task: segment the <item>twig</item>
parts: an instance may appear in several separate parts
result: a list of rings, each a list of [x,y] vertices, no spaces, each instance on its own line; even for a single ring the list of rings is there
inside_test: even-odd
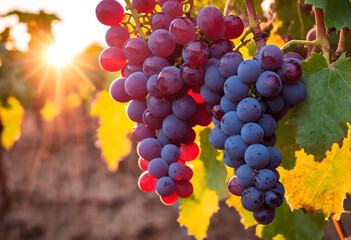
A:
[[[249,42],[251,41],[251,39],[245,40],[245,39],[249,34],[251,31],[250,27],[247,27],[244,32],[243,36],[241,37],[240,42],[234,49],[234,51],[236,51],[240,49],[240,48],[244,46]]]
[[[332,57],[332,62],[335,62],[341,55],[345,50],[345,45],[346,39],[349,29],[345,27],[346,28],[341,29],[339,39],[337,50],[335,52]]]
[[[283,46],[281,48],[282,52],[283,51],[290,46],[294,44],[312,45],[318,46],[321,44],[316,40],[312,41],[304,40],[292,40],[288,42]]]
[[[301,38],[305,37],[303,36],[304,34],[303,35],[304,31],[304,23],[302,18],[301,9],[301,0],[298,0],[297,3],[297,9],[298,17],[300,25],[300,38]]]
[[[267,36],[267,34],[266,33],[261,31],[259,19],[257,17],[253,2],[252,0],[245,0],[246,7],[249,18],[249,27],[254,35],[254,39],[256,43],[258,51],[263,47],[266,45],[265,39]]]
[[[223,13],[224,16],[227,16],[231,10],[231,0],[226,0],[226,2]]]
[[[141,37],[145,40],[149,39],[148,38],[147,35],[143,32],[142,28],[142,24],[141,24],[139,19],[139,15],[131,3],[130,0],[125,0],[125,2],[128,8],[131,12],[131,14],[135,22],[135,29],[140,36]]]
[[[336,220],[334,216],[331,216],[331,218],[333,222],[335,228],[338,234],[340,239],[343,240],[345,239],[345,235],[344,230],[340,222]]]
[[[324,13],[322,9],[316,7],[315,12],[316,32],[316,39],[320,44],[321,49],[323,53],[323,55],[327,62],[329,63],[329,54],[330,46],[329,41],[326,34],[326,30],[324,22]]]

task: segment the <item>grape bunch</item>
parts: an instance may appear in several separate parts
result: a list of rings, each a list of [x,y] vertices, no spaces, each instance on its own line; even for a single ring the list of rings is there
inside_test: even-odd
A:
[[[253,212],[254,219],[261,224],[269,224],[275,218],[275,209],[283,203],[285,190],[279,179],[279,172],[275,169],[282,163],[282,156],[279,150],[275,147],[277,123],[288,111],[291,107],[302,102],[306,96],[306,90],[303,84],[299,81],[302,71],[300,64],[301,58],[297,53],[289,53],[284,56],[279,47],[272,45],[267,45],[260,50],[256,59],[243,60],[240,55],[234,52],[230,53],[232,57],[230,62],[225,54],[214,68],[218,75],[223,77],[221,84],[224,94],[221,96],[218,79],[214,84],[205,81],[202,87],[207,90],[201,92],[204,99],[213,105],[212,110],[215,127],[210,131],[209,139],[212,146],[218,149],[224,150],[223,160],[226,165],[234,169],[234,176],[228,182],[229,191],[236,196],[241,196],[242,206],[247,210]]]
[[[136,123],[132,132],[133,137],[138,143],[137,148],[139,167],[144,171],[140,176],[138,182],[139,187],[142,191],[149,192],[156,191],[164,204],[174,204],[179,197],[188,198],[193,192],[193,187],[190,181],[193,174],[192,170],[186,163],[197,158],[199,151],[199,147],[195,142],[196,134],[192,127],[209,125],[212,121],[211,105],[207,103],[201,96],[202,83],[206,80],[206,73],[213,70],[213,59],[217,60],[228,52],[232,52],[234,45],[230,40],[238,37],[242,34],[244,27],[243,23],[239,17],[231,15],[225,17],[215,6],[208,6],[202,9],[198,15],[197,19],[192,18],[187,12],[183,12],[186,2],[179,0],[159,0],[156,5],[156,0],[133,0],[131,6],[126,2],[130,10],[138,14],[137,18],[150,19],[143,22],[142,29],[147,29],[146,34],[147,38],[143,38],[137,33],[135,37],[131,37],[136,31],[128,29],[124,19],[124,10],[120,3],[114,0],[103,0],[97,5],[96,16],[100,22],[111,27],[106,31],[106,42],[109,47],[103,50],[99,59],[101,67],[105,70],[110,72],[121,71],[122,77],[115,80],[111,83],[109,91],[112,98],[118,102],[124,103],[129,102],[126,111],[128,118]],[[215,72],[209,74],[208,78],[216,77]],[[155,11],[155,7],[160,8],[160,12]]]

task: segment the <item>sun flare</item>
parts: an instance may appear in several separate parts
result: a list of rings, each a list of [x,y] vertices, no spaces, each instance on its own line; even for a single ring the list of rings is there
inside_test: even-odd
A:
[[[61,67],[66,64],[69,63],[72,57],[72,53],[68,52],[66,47],[61,45],[55,44],[48,48],[46,53],[46,57],[49,62],[57,67]]]

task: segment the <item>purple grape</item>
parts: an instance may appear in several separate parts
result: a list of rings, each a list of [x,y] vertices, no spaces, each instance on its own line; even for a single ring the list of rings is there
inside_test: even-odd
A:
[[[203,82],[204,78],[204,70],[201,68],[192,68],[189,66],[185,64],[184,63],[180,69],[180,73],[182,80],[183,78],[184,83],[189,85],[190,86],[198,86]]]
[[[240,63],[240,64],[237,71],[239,79],[243,82],[247,84],[255,83],[260,75],[262,71],[262,69],[259,63],[255,60],[251,59],[247,59]]]
[[[153,11],[154,11],[156,4],[156,0],[133,0],[132,3],[133,7],[140,13],[149,13]]]
[[[155,138],[156,136],[155,130],[149,128],[144,125],[144,123],[138,123],[133,127],[132,134],[134,139],[138,142],[139,142],[146,138]]]
[[[169,33],[170,31],[171,36],[176,43],[179,44],[183,45],[192,40],[195,38],[196,29],[192,22],[188,19],[184,17],[180,17],[182,18],[177,18],[172,21],[169,28]]]
[[[186,94],[182,94],[174,98],[172,104],[172,111],[174,115],[180,119],[186,120],[193,116],[196,113],[197,105],[194,99],[190,96]]]
[[[225,54],[233,51],[234,47],[235,47],[233,42],[229,40],[225,39],[221,39],[214,41],[209,47],[209,54],[210,58],[214,58],[219,59]],[[241,54],[241,53],[237,51],[236,53]]]
[[[124,45],[124,44],[130,37],[129,31],[124,27],[120,26],[111,26],[107,31],[105,37],[106,43],[111,47],[117,47],[122,49]]]
[[[221,57],[219,66],[219,70],[222,75],[227,78],[237,74],[237,70],[239,65],[243,62],[243,58],[238,54],[234,52],[230,52],[225,54]]]
[[[156,184],[156,191],[158,195],[165,197],[169,196],[173,194],[175,190],[175,183],[170,177],[167,176],[159,178]]]
[[[123,47],[123,52],[126,58],[131,62],[136,64],[144,62],[146,58],[148,58],[151,54],[150,50],[148,48],[148,43],[143,39],[139,37],[134,37],[136,38],[131,38],[126,41]]]
[[[225,145],[225,143],[228,137],[221,129],[221,125],[217,125],[219,126],[215,126],[211,131],[209,135],[209,141],[210,143],[214,148],[223,150]]]
[[[245,187],[242,186],[238,183],[237,178],[238,177],[234,176],[228,181],[228,188],[231,193],[236,196],[241,196],[243,191],[245,190]]]
[[[269,114],[272,114],[277,113],[283,109],[284,105],[284,101],[281,95],[280,94],[276,96],[275,97],[266,99],[265,101],[267,108],[266,112]]]
[[[235,102],[241,101],[243,99],[247,97],[249,90],[249,86],[241,81],[240,80],[238,77],[239,76],[230,76],[226,81],[224,85],[224,92],[226,97],[232,101]]]
[[[148,46],[152,53],[157,56],[162,57],[167,57],[171,55],[174,51],[176,47],[176,44],[167,30],[161,29],[155,30],[157,31],[152,32],[148,40]],[[145,50],[140,50],[143,51]]]
[[[241,196],[241,201],[242,205],[246,210],[250,211],[254,211],[260,209],[264,203],[264,196],[263,192],[255,187],[249,187],[244,190]]]
[[[163,118],[161,117],[165,117],[168,115],[172,112],[172,103],[171,99],[167,98],[158,98],[151,95],[148,95],[147,100],[147,105],[150,112],[153,116]]]
[[[221,122],[221,126],[222,130],[225,134],[229,136],[234,135],[239,135],[241,130],[244,125],[244,124],[239,118],[236,111],[229,111],[222,117]]]
[[[253,98],[249,97],[247,97],[240,101],[237,107],[237,112],[239,119],[243,121],[244,122],[253,122],[257,120],[260,117],[261,113],[261,106],[257,100]]]
[[[236,172],[237,180],[240,185],[244,187],[248,187],[252,186],[254,181],[254,177],[255,171],[246,164],[244,164],[240,166]]]
[[[140,99],[144,98],[147,94],[148,92],[146,86],[148,79],[146,75],[142,72],[135,72],[128,76],[125,82],[125,90],[128,95],[134,98],[138,98]]]
[[[281,206],[284,201],[284,195],[282,195],[280,191],[273,189],[271,189],[265,193],[265,203],[268,207],[272,208],[276,208],[280,206]]]
[[[208,87],[212,90],[216,92],[221,92],[223,91],[223,87],[226,80],[226,79],[220,72],[218,67],[214,66],[207,68],[205,72],[204,81],[207,86]]]
[[[275,209],[273,208],[271,208],[265,205],[262,206],[262,207],[258,209],[253,211],[253,216],[254,218],[259,224],[266,225],[270,223],[274,220],[275,216]]]
[[[235,15],[229,15],[224,17],[224,21],[226,25],[226,32],[224,36],[224,38],[231,39],[235,39],[239,37],[243,32],[244,30],[244,26],[243,22],[240,17],[239,17]]]
[[[162,177],[167,176],[169,167],[168,163],[163,159],[161,158],[155,158],[151,160],[148,165],[148,169],[147,169],[150,175],[155,178],[158,179]]]
[[[283,83],[288,84],[292,84],[296,82],[301,77],[302,73],[302,69],[299,63],[292,59],[285,59],[279,67],[277,71],[277,72],[281,79]]]
[[[123,70],[126,77],[128,77],[133,73],[138,72],[142,72],[142,65],[140,64],[134,64],[130,62],[128,62],[124,68]]]
[[[220,10],[213,6],[205,6],[199,13],[197,17],[197,22],[200,29],[205,35],[211,36],[216,35],[221,28],[221,25],[225,24],[224,21],[223,15]]]
[[[152,76],[148,79],[147,84],[146,86],[148,91],[150,95],[157,97],[163,97],[167,96],[167,95],[163,93],[158,89],[157,84],[157,75],[154,75]]]
[[[171,0],[166,2],[162,5],[162,12],[167,14],[171,16],[172,18],[173,19],[177,17],[178,17],[182,16],[183,10],[182,6],[179,2]]]
[[[134,99],[128,104],[126,114],[127,112],[127,117],[132,121],[140,123],[143,122],[142,117],[144,112],[147,108],[147,105],[145,100],[141,99]]]
[[[162,126],[163,131],[167,137],[174,140],[178,140],[182,139],[185,135],[187,130],[187,125],[185,121],[178,118],[175,115],[171,114],[164,119]]]
[[[155,130],[161,128],[163,120],[163,117],[157,117],[152,114],[149,109],[146,109],[143,114],[142,117],[142,122],[148,127]]]
[[[277,123],[276,121],[271,115],[267,114],[262,114],[258,120],[257,121],[257,122],[262,128],[264,132],[264,137],[268,137],[273,135],[275,132],[277,128]]]
[[[229,99],[225,94],[221,99],[220,102],[221,109],[226,113],[230,111],[236,111],[237,107],[237,102],[234,102]]]
[[[152,75],[159,74],[162,70],[164,67],[169,66],[169,63],[166,58],[164,58],[156,56],[151,56],[145,60],[142,67],[142,71],[144,72],[147,77],[151,77]]]
[[[203,42],[199,40],[190,40],[184,47],[182,51],[183,58],[185,63],[191,67],[196,68],[198,68],[205,64],[209,56],[209,50],[206,44]]]
[[[223,156],[223,160],[224,164],[228,166],[229,167],[234,168],[238,168],[242,165],[246,163],[245,162],[243,159],[233,159],[229,157],[226,153],[226,151],[224,151]]]
[[[203,84],[200,89],[201,96],[207,103],[216,104],[221,100],[221,94],[212,90],[205,84]]]
[[[169,66],[164,68],[163,69],[159,74],[157,78],[157,88],[163,93],[169,95],[175,94],[181,90],[183,86],[183,82],[180,76],[180,69],[172,66]]]
[[[260,169],[255,176],[256,186],[259,189],[263,191],[266,191],[274,187],[276,183],[276,176],[274,172],[272,170],[268,169]]]
[[[151,26],[154,32],[155,30],[161,29],[168,30],[171,22],[172,22],[172,17],[165,13],[161,12],[156,12],[153,16],[152,14],[151,22]]]
[[[168,176],[172,178],[174,180],[181,180],[184,176],[186,169],[184,164],[178,162],[174,162],[169,165],[168,174]]]
[[[270,154],[266,146],[265,146],[261,144],[253,144],[249,146],[248,147],[245,152],[245,162],[253,169],[261,169],[265,167],[269,163],[270,159]]]
[[[279,76],[279,75],[274,72],[270,71],[264,71],[259,77],[256,83],[256,88],[259,93],[263,96],[269,98],[277,96],[280,93],[282,89],[282,82]]]
[[[126,79],[124,78],[117,78],[110,84],[109,91],[111,98],[112,98],[116,101],[121,103],[128,102],[133,99],[132,98],[132,97],[127,94],[125,90],[124,86]]]
[[[306,97],[306,89],[303,83],[299,81],[296,82],[292,84],[287,84],[283,85],[282,93],[281,94],[283,98],[285,103],[291,105],[296,105],[302,102],[303,102]]]
[[[266,70],[270,70],[272,71],[276,69],[280,66],[283,61],[283,54],[280,49],[280,48],[275,45],[266,45],[259,51],[258,56],[258,61],[263,69]]]
[[[159,158],[161,156],[161,152],[162,146],[160,142],[157,139],[153,138],[146,138],[139,142],[137,146],[137,151],[140,157],[144,158],[143,159],[151,161],[151,160],[155,158]]]
[[[229,136],[225,142],[225,144],[224,146],[227,153],[230,158],[235,159],[243,159],[245,154],[245,152],[248,147],[248,146],[242,139],[240,135],[231,135],[233,136]]]
[[[250,144],[256,144],[262,141],[263,139],[264,133],[262,128],[259,124],[251,122],[252,123],[246,123],[241,129],[241,136],[245,143]]]
[[[177,161],[179,159],[180,155],[180,151],[178,147],[176,145],[172,144],[167,144],[165,145],[164,145],[161,151],[161,157],[169,164],[170,164]]]

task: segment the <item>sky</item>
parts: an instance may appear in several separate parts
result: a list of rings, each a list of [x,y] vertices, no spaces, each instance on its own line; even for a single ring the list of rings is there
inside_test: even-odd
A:
[[[105,32],[107,31],[108,27],[101,24],[95,17],[95,9],[100,0],[0,0],[0,15],[4,14],[12,10],[19,10],[27,12],[36,13],[42,10],[50,14],[54,13],[63,21],[53,21],[53,32],[57,45],[59,45],[67,51],[72,54],[81,52],[92,43],[97,43],[104,47],[107,46],[105,42]],[[16,26],[13,32],[13,34],[17,41],[15,46],[22,50],[26,50],[26,44],[29,40],[29,35],[24,35],[25,31],[25,26],[18,25],[15,17],[11,18],[7,18],[4,20],[0,20],[0,31],[1,33],[6,26],[12,25]]]

